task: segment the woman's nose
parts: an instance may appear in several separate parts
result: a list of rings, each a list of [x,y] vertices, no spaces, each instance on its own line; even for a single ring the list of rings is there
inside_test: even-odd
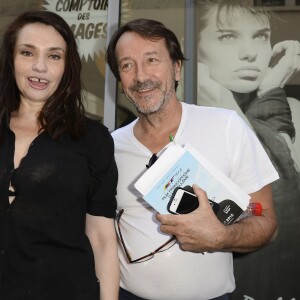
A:
[[[254,61],[256,59],[257,55],[257,51],[255,46],[253,42],[249,41],[244,41],[240,43],[239,52],[239,56],[240,60]]]
[[[47,70],[47,65],[45,59],[42,57],[37,57],[34,62],[32,67],[33,69],[34,70],[38,72],[46,72]]]

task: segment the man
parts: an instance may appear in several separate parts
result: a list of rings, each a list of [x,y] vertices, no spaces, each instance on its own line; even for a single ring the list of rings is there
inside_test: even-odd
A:
[[[231,251],[253,251],[271,242],[276,236],[277,227],[269,182],[276,180],[278,176],[262,147],[252,132],[238,116],[235,112],[217,108],[208,108],[182,103],[176,97],[176,90],[184,57],[175,34],[158,21],[139,19],[130,22],[119,28],[110,41],[107,51],[106,58],[116,78],[120,80],[125,94],[138,110],[139,118],[130,124],[114,132],[115,154],[119,172],[118,199],[119,215],[117,219],[120,242],[121,284],[120,299],[196,300],[203,299],[228,299],[235,286],[233,272]],[[218,221],[209,204],[205,191],[194,185],[194,189],[200,204],[198,209],[188,215],[159,215],[145,202],[134,187],[134,183],[153,162],[154,154],[158,157],[171,144],[169,138],[172,134],[176,143],[182,145],[188,142],[198,150],[249,194],[252,202],[260,202],[264,210],[262,217],[253,217],[226,227]],[[177,244],[169,238],[176,235]]]

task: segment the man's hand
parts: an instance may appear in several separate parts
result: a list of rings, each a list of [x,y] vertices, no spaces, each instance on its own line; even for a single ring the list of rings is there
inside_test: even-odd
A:
[[[198,252],[232,251],[243,252],[248,252],[256,250],[270,243],[276,238],[277,232],[277,223],[272,198],[272,194],[271,185],[269,184],[257,191],[250,194],[252,202],[260,202],[263,208],[263,212],[262,216],[256,217],[250,217],[236,223],[226,226],[221,223],[215,215],[209,203],[206,193],[196,185],[193,185],[193,189],[199,200],[199,207],[194,211],[188,214],[180,215],[167,215],[157,214],[156,218],[161,224],[160,228],[162,232],[176,236],[177,239],[182,249],[187,251]]]
[[[215,251],[222,249],[223,238],[226,228],[217,218],[212,209],[207,197],[206,192],[201,189],[196,185],[193,185],[194,193],[198,196],[199,202],[199,207],[194,211],[188,214],[178,215],[167,215],[157,214],[156,218],[161,224],[160,228],[162,232],[172,235],[175,235],[182,249],[185,250],[194,252]]]

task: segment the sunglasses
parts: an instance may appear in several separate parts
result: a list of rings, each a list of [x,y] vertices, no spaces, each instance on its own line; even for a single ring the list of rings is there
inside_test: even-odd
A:
[[[146,163],[146,166],[148,169],[157,161],[158,157],[155,152],[151,157],[148,163],[147,165]]]
[[[141,257],[134,259],[133,260],[129,252],[123,237],[121,229],[120,222],[121,217],[124,212],[124,209],[121,209],[118,213],[115,220],[115,226],[118,237],[121,244],[123,248],[129,262],[130,263],[141,263],[149,260],[153,258],[155,254],[162,252],[163,252],[169,249],[177,243],[177,241],[174,236],[173,236],[163,244],[159,247],[153,251]]]

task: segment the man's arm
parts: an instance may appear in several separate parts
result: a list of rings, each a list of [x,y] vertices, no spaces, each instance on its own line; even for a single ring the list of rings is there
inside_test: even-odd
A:
[[[157,218],[161,223],[161,231],[171,235],[175,235],[182,249],[187,251],[198,252],[232,251],[241,252],[249,252],[260,248],[270,243],[276,238],[277,232],[277,223],[272,198],[271,186],[267,185],[255,193],[250,194],[251,198],[251,202],[260,202],[263,208],[263,212],[262,216],[248,218],[228,226],[223,225],[217,218],[211,208],[205,191],[194,185],[194,191],[199,200],[199,208],[190,214],[180,215],[167,215],[157,214]]]

